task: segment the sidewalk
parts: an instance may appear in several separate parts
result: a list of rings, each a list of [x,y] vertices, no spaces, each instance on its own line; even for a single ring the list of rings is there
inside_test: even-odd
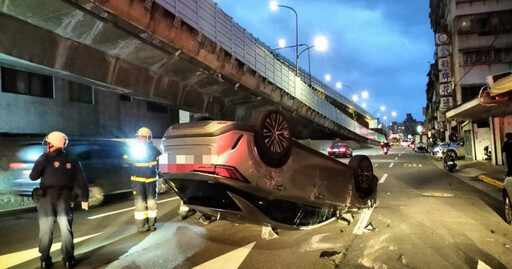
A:
[[[500,188],[503,188],[504,176],[506,174],[506,170],[505,166],[501,165],[492,165],[490,161],[474,161],[460,160],[456,160],[460,173],[465,174],[469,176],[475,177],[482,181]]]

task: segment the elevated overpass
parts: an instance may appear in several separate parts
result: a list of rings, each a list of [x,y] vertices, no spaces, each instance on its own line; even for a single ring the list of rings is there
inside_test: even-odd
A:
[[[207,113],[215,118],[227,120],[248,121],[253,111],[270,107],[278,107],[287,112],[293,124],[295,138],[330,139],[337,137],[365,142],[372,142],[382,135],[367,128],[368,122],[373,116],[317,79],[313,79],[311,87],[307,85],[308,75],[302,70],[297,78],[293,66],[236,23],[210,0],[132,0],[128,1],[110,0],[18,0],[14,1],[0,0],[0,64],[41,72],[91,84],[101,89],[122,92],[132,96],[160,102],[189,111]]]

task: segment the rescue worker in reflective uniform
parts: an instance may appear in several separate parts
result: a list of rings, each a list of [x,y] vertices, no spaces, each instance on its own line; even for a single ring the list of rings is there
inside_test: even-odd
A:
[[[34,198],[37,203],[39,227],[39,247],[41,267],[46,268],[51,267],[52,263],[50,252],[50,248],[52,244],[55,220],[58,223],[61,235],[61,249],[64,265],[69,268],[74,267],[75,263],[73,236],[72,227],[73,218],[72,205],[74,188],[78,191],[82,209],[89,210],[88,198],[89,194],[87,182],[78,159],[64,150],[68,142],[68,138],[64,133],[58,132],[52,132],[44,139],[48,150],[37,159],[29,176],[32,182],[41,178],[39,190],[36,188],[34,192]]]
[[[131,158],[133,162],[133,170],[131,178],[134,197],[135,209],[134,215],[136,224],[139,232],[152,231],[156,231],[157,207],[156,203],[158,187],[157,177],[158,159],[162,153],[152,143],[152,134],[149,128],[143,127],[136,132],[137,142],[132,148]]]

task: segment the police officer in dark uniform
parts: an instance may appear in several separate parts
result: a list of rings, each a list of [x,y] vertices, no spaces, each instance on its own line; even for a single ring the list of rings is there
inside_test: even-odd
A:
[[[35,200],[37,201],[38,217],[40,230],[39,235],[39,247],[41,267],[46,268],[51,267],[52,263],[50,252],[50,248],[52,244],[54,225],[56,220],[60,228],[62,242],[61,249],[64,265],[69,268],[74,267],[75,263],[73,236],[72,228],[73,214],[72,209],[73,191],[76,187],[79,191],[79,197],[82,209],[88,210],[88,185],[83,173],[80,163],[76,157],[68,153],[63,149],[67,146],[68,138],[64,133],[58,132],[52,132],[45,139],[47,146],[47,151],[37,159],[29,176],[31,180],[35,181],[41,177],[40,188],[35,190]]]
[[[157,205],[156,201],[158,189],[157,174],[158,162],[161,152],[151,143],[152,139],[152,134],[149,128],[143,127],[136,132],[137,142],[132,148],[132,154],[131,158],[134,164],[131,178],[134,197],[135,209],[134,215],[136,224],[139,232],[152,231],[156,231]]]

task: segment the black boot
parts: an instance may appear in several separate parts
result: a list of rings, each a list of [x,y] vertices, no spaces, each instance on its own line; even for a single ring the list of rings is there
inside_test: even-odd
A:
[[[136,220],[137,230],[139,232],[145,232],[149,230],[148,226],[147,219],[144,219],[140,220]]]
[[[149,218],[148,221],[149,230],[153,232],[154,231],[156,231],[156,218]]]

